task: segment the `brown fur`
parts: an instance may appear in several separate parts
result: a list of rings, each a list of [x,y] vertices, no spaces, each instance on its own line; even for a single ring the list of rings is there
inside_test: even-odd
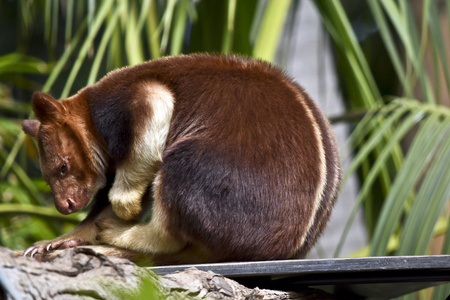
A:
[[[165,58],[112,72],[93,86],[87,87],[71,98],[57,102],[42,94],[36,94],[32,100],[38,121],[24,121],[24,130],[38,139],[43,173],[55,193],[55,204],[62,213],[68,213],[84,208],[99,189],[103,190],[102,203],[109,197],[115,214],[100,217],[94,212],[90,226],[96,222],[99,231],[94,240],[91,235],[83,240],[90,243],[103,243],[151,255],[159,263],[282,259],[303,256],[311,247],[326,225],[338,192],[341,174],[336,144],[328,122],[307,94],[279,70],[268,64],[236,57],[223,57],[204,55],[192,55]],[[151,220],[148,224],[123,221],[134,219],[143,209],[142,200],[153,199]],[[71,163],[66,174],[60,174],[63,161]],[[116,176],[110,187],[106,187],[109,175]],[[29,251],[45,252],[43,248],[36,247]]]

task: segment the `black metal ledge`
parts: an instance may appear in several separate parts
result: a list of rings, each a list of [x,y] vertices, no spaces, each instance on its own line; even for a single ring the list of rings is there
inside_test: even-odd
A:
[[[450,255],[437,255],[435,256],[400,256],[324,259],[311,259],[224,263],[151,267],[150,269],[160,275],[171,273],[193,267],[205,271],[210,271],[236,280],[248,286],[257,286],[261,288],[268,288],[282,290],[293,290],[306,286],[331,286],[335,289],[344,290],[351,294],[363,297],[394,297],[427,287],[443,283],[450,282]]]

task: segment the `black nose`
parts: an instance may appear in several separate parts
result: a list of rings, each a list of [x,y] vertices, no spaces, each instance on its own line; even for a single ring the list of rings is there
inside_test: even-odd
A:
[[[75,204],[73,200],[74,199],[69,198],[68,200],[67,198],[67,209],[69,213],[73,213]]]

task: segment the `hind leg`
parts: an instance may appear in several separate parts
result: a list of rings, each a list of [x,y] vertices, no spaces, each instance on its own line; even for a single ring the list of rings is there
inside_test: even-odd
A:
[[[159,254],[167,254],[176,253],[180,251],[187,245],[187,241],[179,234],[174,229],[169,226],[170,215],[164,204],[158,195],[158,178],[155,178],[154,197],[151,220],[148,224],[127,222],[119,219],[108,219],[97,222],[99,228],[99,232],[97,237],[100,242],[114,246],[142,253]]]

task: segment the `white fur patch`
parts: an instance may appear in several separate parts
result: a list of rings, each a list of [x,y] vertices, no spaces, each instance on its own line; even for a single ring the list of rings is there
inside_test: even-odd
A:
[[[136,151],[141,151],[146,158],[152,159],[155,161],[162,161],[162,154],[164,150],[169,130],[173,112],[174,104],[174,98],[170,91],[165,87],[163,85],[154,83],[146,87],[149,93],[148,101],[149,101],[153,109],[153,115],[150,121],[147,125],[147,129],[144,134],[142,143],[138,143],[137,147],[141,147]]]
[[[300,102],[304,109],[313,126],[314,134],[316,138],[316,145],[319,158],[319,166],[320,174],[319,181],[313,201],[313,208],[312,213],[307,225],[298,245],[295,250],[296,251],[304,244],[306,237],[314,223],[317,212],[323,200],[323,195],[325,188],[327,180],[327,173],[325,151],[324,147],[323,140],[322,132],[316,118],[311,110],[306,103],[303,97],[291,83],[287,83],[295,92],[297,96],[297,100]]]
[[[141,252],[157,254],[166,253],[175,253],[181,250],[185,247],[186,243],[182,238],[171,235],[167,228],[167,213],[163,208],[161,204],[161,199],[159,198],[158,187],[160,183],[159,176],[157,175],[153,183],[154,193],[154,200],[152,216],[151,222],[147,224],[127,225],[124,226],[118,225],[102,231],[102,241],[112,245]]]
[[[93,158],[93,164],[96,168],[97,174],[99,174],[99,177],[96,183],[95,189],[92,195],[96,195],[98,191],[106,185],[106,178],[105,173],[106,175],[107,162],[106,158],[107,156],[106,151],[105,151],[97,144],[93,142],[89,144],[90,148],[91,151],[90,151]]]
[[[161,162],[169,130],[173,112],[174,102],[174,98],[172,94],[164,85],[154,82],[145,84],[147,99],[135,99],[138,101],[146,101],[151,108],[153,113],[147,120],[143,131],[136,128],[136,141],[128,158],[119,164],[116,173],[115,181],[109,193],[109,197],[115,212],[120,217],[126,219],[130,219],[136,215],[140,209],[141,198],[154,176],[152,170],[156,163]],[[120,208],[121,211],[116,211]]]

